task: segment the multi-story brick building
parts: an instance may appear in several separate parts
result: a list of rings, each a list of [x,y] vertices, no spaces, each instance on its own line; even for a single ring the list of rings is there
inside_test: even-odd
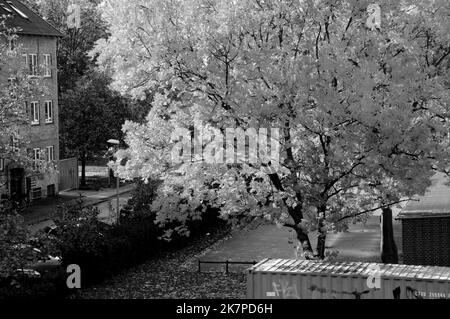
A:
[[[38,77],[45,93],[30,97],[26,104],[29,116],[29,124],[20,128],[20,134],[29,141],[29,150],[36,159],[46,153],[47,160],[58,164],[59,154],[58,93],[56,52],[57,48],[57,40],[62,34],[37,14],[17,0],[0,0],[0,15],[4,14],[10,16],[6,21],[7,27],[16,28],[18,37],[14,45],[19,46],[22,54],[22,62],[26,68],[28,75],[32,77]],[[44,197],[53,196],[58,193],[58,173],[28,173],[16,163],[0,160],[0,178],[7,182],[2,184],[4,189],[0,189],[0,194],[8,194],[15,197],[29,200],[33,200]],[[8,81],[9,74],[4,74],[0,73],[0,81]]]

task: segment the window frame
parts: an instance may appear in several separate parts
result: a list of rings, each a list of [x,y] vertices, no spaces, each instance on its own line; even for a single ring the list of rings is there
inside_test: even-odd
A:
[[[54,147],[52,144],[51,146],[47,146],[46,149],[47,162],[51,162],[55,161],[55,154]]]
[[[19,154],[20,150],[19,144],[19,140],[13,135],[14,136],[11,136],[10,140],[10,144],[13,152],[15,153],[13,154]]]
[[[26,71],[25,74],[29,75],[29,60],[28,53],[26,53],[22,54],[22,55],[24,59],[25,65],[24,71]]]
[[[17,39],[13,38],[15,37],[10,37],[8,40],[8,47],[10,52],[14,51],[16,49],[17,45]]]
[[[31,120],[31,125],[39,125],[40,123],[40,105],[39,101],[31,101],[30,104],[31,114],[30,112]],[[35,108],[36,105],[36,110]]]
[[[35,171],[39,169],[40,167],[38,161],[40,161],[40,155],[41,149],[39,148],[33,148],[33,168]]]
[[[38,55],[34,53],[32,53],[28,54],[29,58],[28,59],[29,75],[32,77],[37,77],[38,75]]]
[[[7,82],[8,80],[8,85],[12,86],[16,84],[17,84],[17,77],[13,76],[9,76],[11,77],[8,77]]]
[[[53,100],[45,100],[44,103],[44,107],[45,123],[49,124],[54,122],[54,116],[53,109],[54,111],[53,104]],[[50,117],[48,116],[51,115]]]
[[[44,63],[43,64],[44,68],[43,77],[47,78],[51,78],[52,76],[52,61],[51,54],[43,54]]]

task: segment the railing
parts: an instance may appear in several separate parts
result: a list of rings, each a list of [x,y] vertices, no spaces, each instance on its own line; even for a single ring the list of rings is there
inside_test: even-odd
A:
[[[230,273],[229,272],[229,265],[238,264],[250,265],[254,265],[258,263],[255,261],[228,261],[230,260],[222,261],[204,261],[198,260],[198,271],[200,274],[201,270],[201,264],[225,264],[226,274]]]

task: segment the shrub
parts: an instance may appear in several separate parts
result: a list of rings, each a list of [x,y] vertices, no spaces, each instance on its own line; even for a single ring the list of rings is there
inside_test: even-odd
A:
[[[29,263],[34,261],[36,257],[33,250],[33,247],[27,244],[30,238],[30,235],[28,229],[24,224],[22,216],[19,215],[13,203],[5,200],[0,206],[0,279],[10,276],[16,273],[18,269],[24,269]]]
[[[161,185],[161,181],[157,180],[150,180],[147,184],[141,180],[136,180],[136,186],[131,195],[131,198],[128,203],[127,211],[130,213],[132,212],[135,215],[154,215],[151,211],[150,207],[153,201],[157,195],[157,188]]]
[[[66,281],[67,275],[62,267],[51,271],[41,272],[40,277],[33,278],[26,276],[18,276],[3,278],[0,282],[0,299],[26,299],[49,298],[63,298],[69,294],[69,290],[66,285]]]
[[[59,256],[63,259],[60,269],[42,272],[40,278],[13,277],[5,275],[0,280],[0,296],[7,298],[37,298],[47,296],[65,297],[69,290],[66,286],[67,275],[64,270],[71,264],[76,264],[80,266],[82,287],[97,283],[123,270],[143,262],[147,259],[167,251],[178,249],[189,244],[192,239],[218,226],[221,227],[226,223],[218,218],[218,210],[208,210],[203,219],[187,221],[192,235],[188,238],[175,233],[168,242],[160,239],[167,229],[161,228],[155,222],[156,214],[150,210],[150,206],[155,197],[159,182],[154,181],[147,184],[140,182],[126,208],[120,212],[120,224],[108,225],[98,220],[99,210],[93,207],[83,207],[82,200],[74,204],[66,204],[58,208],[52,217],[57,227],[50,232],[41,231],[34,240],[30,240],[17,215],[2,215],[3,220],[0,224],[0,235],[7,233],[10,239],[2,238],[0,245],[2,256],[15,254],[9,253],[14,243],[32,243],[26,247],[36,247],[45,255]],[[30,258],[25,256],[20,258],[12,258],[8,267],[11,271],[30,262]],[[167,224],[166,227],[177,227],[177,224]],[[2,270],[7,268],[2,265]]]
[[[84,282],[95,282],[98,273],[107,273],[109,269],[102,260],[107,254],[112,244],[111,240],[108,236],[108,230],[112,227],[99,221],[97,217],[99,213],[98,209],[91,207],[82,207],[81,203],[77,205],[66,205],[60,208],[55,216],[54,221],[57,227],[50,235],[42,234],[41,236],[50,239],[50,250],[51,254],[61,256],[64,269],[71,264],[76,264],[80,266]]]
[[[53,268],[52,271],[41,271],[38,273],[33,272],[33,265],[42,260],[45,253],[38,249],[39,247],[38,242],[31,238],[27,227],[24,225],[22,216],[19,215],[14,207],[15,206],[6,201],[0,205],[0,299],[11,298],[38,298],[46,296],[61,296],[61,288],[65,288],[65,275],[62,274],[62,269],[57,269]]]
[[[155,224],[155,214],[150,211],[150,205],[156,194],[157,182],[151,182],[147,184],[140,182],[126,208],[120,213],[120,223],[112,226],[104,224],[97,219],[98,210],[91,207],[83,208],[81,204],[62,207],[55,216],[54,220],[57,227],[52,236],[52,249],[50,253],[61,256],[64,267],[71,264],[76,264],[80,266],[82,275],[82,286],[88,285],[99,282],[112,275],[142,262],[163,252],[185,246],[191,241],[189,239],[175,234],[169,243],[160,239],[165,230]],[[192,238],[207,231],[211,228],[218,225],[217,215],[208,211],[207,218],[190,223]]]

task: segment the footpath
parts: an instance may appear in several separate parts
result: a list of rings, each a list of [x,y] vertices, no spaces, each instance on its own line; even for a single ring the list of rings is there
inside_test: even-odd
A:
[[[60,205],[74,203],[81,200],[83,206],[101,206],[108,202],[114,203],[117,193],[117,188],[106,188],[99,191],[87,190],[73,190],[60,192],[58,196],[54,198],[49,198],[43,199],[25,208],[22,214],[24,218],[25,223],[31,227],[31,231],[33,232],[50,225],[54,223],[51,220],[51,215]],[[124,200],[135,187],[134,183],[133,184],[125,185],[119,188],[119,196],[121,204],[123,205]]]
[[[295,234],[285,227],[279,228],[273,225],[263,225],[251,230],[237,232],[228,238],[218,243],[198,256],[198,259],[205,261],[259,261],[265,258],[297,259],[298,253],[293,244],[295,241]],[[336,261],[381,262],[380,255],[380,242],[381,238],[380,227],[380,217],[378,212],[369,217],[365,224],[362,223],[350,224],[348,232],[334,233],[328,233],[326,243],[326,249],[338,251],[338,256],[333,260]],[[402,253],[401,226],[399,221],[393,220],[394,234],[400,257]],[[203,271],[217,270],[224,265],[212,264],[202,264]],[[311,232],[310,238],[314,250],[317,242],[317,234]],[[233,266],[233,268],[245,268],[248,266]]]

